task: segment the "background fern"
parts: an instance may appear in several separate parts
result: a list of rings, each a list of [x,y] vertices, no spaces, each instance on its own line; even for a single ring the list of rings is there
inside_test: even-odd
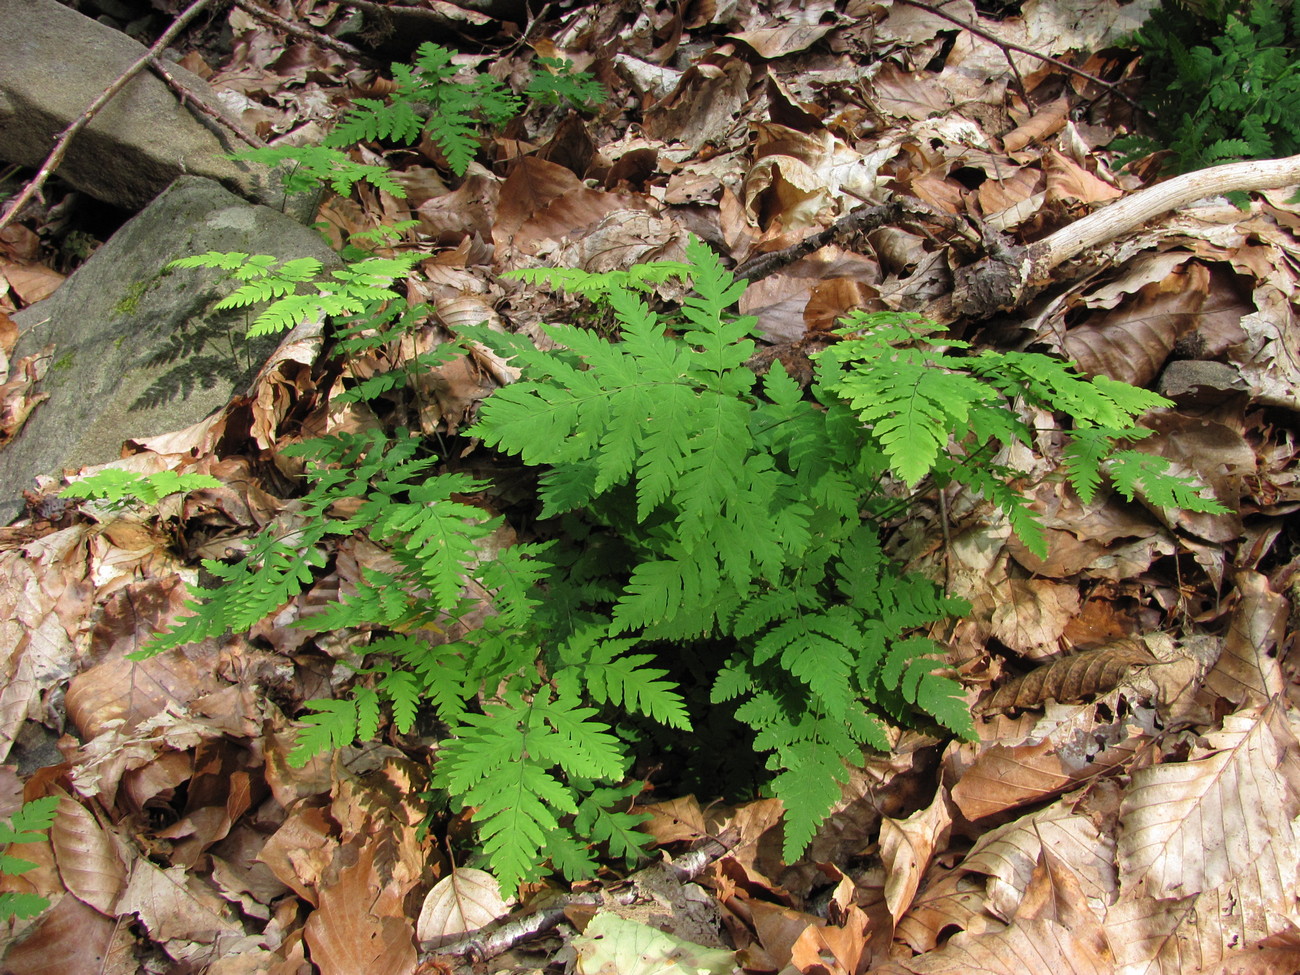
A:
[[[1185,172],[1237,159],[1259,159],[1289,156],[1300,151],[1300,0],[1205,0],[1193,6],[1173,0],[1164,0],[1133,39],[1142,56],[1141,67],[1145,80],[1141,102],[1152,115],[1152,129],[1115,140],[1110,146],[1131,159],[1159,150],[1168,150],[1165,167],[1168,172]]]

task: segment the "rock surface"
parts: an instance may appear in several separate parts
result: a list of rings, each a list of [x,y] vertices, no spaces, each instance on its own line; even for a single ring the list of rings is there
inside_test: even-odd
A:
[[[187,107],[164,82],[147,69],[127,84],[71,143],[57,174],[85,193],[127,210],[140,210],[182,173],[206,176],[249,199],[285,210],[286,202],[282,184],[266,167],[227,160],[224,154],[249,148],[229,131]],[[136,41],[53,0],[0,0],[0,37],[5,41],[0,63],[0,159],[34,168],[43,163],[56,136],[147,49]],[[220,112],[220,105],[204,81],[175,64],[169,68],[199,100]],[[313,201],[289,201],[289,209],[306,222]]]
[[[272,208],[249,204],[206,178],[182,177],[140,214],[124,226],[49,298],[13,315],[21,331],[14,359],[52,346],[50,367],[39,388],[51,397],[37,408],[14,440],[0,451],[0,524],[10,522],[22,509],[21,491],[32,488],[35,476],[117,459],[123,441],[188,427],[226,404],[233,392],[242,391],[278,342],[276,335],[251,344],[243,339],[249,317],[243,309],[214,312],[211,307],[235,287],[216,270],[163,270],[173,259],[214,250],[316,258],[328,267],[338,267],[339,259],[316,233]]]

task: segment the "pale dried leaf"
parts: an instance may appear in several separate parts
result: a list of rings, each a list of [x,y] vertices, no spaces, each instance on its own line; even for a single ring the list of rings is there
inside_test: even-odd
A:
[[[1079,594],[1077,586],[1040,579],[1020,579],[1014,577],[1010,580],[1008,598],[997,607],[992,616],[993,634],[1009,648],[1023,654],[1055,650],[1066,626],[1079,611]]]
[[[1205,742],[1189,760],[1136,770],[1122,803],[1119,842],[1119,859],[1122,888],[1160,898],[1179,898],[1215,889],[1235,880],[1249,886],[1255,895],[1272,899],[1294,889],[1300,857],[1293,820],[1300,811],[1300,757],[1295,739],[1276,707],[1270,706],[1262,715],[1234,714],[1225,718],[1223,730],[1206,736]]]
[[[1111,903],[1118,889],[1114,858],[1114,837],[1100,829],[1093,817],[1074,812],[1069,800],[1061,800],[1044,809],[1036,811],[983,834],[961,864],[961,869],[988,875],[988,909],[1005,921],[1010,921],[1021,906],[1046,853],[1072,873],[1083,897],[1099,906]]]
[[[458,868],[434,885],[425,898],[416,926],[416,936],[419,941],[440,944],[477,931],[507,913],[508,905],[501,897],[499,883],[491,874],[471,868]]]
[[[1272,590],[1267,577],[1261,573],[1241,570],[1233,576],[1239,600],[1230,615],[1221,653],[1205,679],[1204,690],[1222,697],[1236,707],[1258,708],[1284,691],[1284,678],[1277,658],[1272,652],[1285,633],[1291,608],[1288,599]]]
[[[230,905],[205,883],[179,866],[162,869],[142,857],[134,862],[127,887],[117,906],[119,914],[136,914],[153,940],[161,943],[176,942],[168,949],[173,957],[195,955],[211,959],[218,940],[244,935],[243,929]]]
[[[928,807],[903,820],[886,817],[881,821],[880,856],[886,868],[885,898],[887,906],[896,923],[909,909],[934,853],[945,846],[952,823],[945,794],[942,788]]]
[[[903,964],[906,970],[917,975],[1063,975],[1110,975],[1116,971],[1114,960],[1087,937],[1079,934],[1052,920],[1023,920],[1003,930],[974,937],[963,934],[956,935],[946,946]]]

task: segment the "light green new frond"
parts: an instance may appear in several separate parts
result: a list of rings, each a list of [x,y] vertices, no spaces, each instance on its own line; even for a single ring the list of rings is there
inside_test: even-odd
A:
[[[580,705],[576,696],[563,694],[550,701],[543,692],[534,699],[530,715],[530,746],[533,754],[558,766],[570,777],[615,780],[622,777],[628,763],[617,737],[611,734],[608,724],[593,720],[597,709]],[[544,723],[553,734],[537,736]]]
[[[20,806],[7,821],[0,821],[0,845],[37,842],[45,838],[38,834],[49,828],[53,823],[59,801],[57,797],[52,796],[33,800]]]
[[[1007,483],[1007,479],[1014,475],[1011,471],[975,462],[955,465],[948,471],[953,479],[968,486],[993,503],[1006,515],[1012,530],[1031,552],[1039,558],[1046,559],[1048,554],[1047,538],[1040,518],[1033,508],[1031,499]]]
[[[707,599],[715,589],[717,564],[708,565],[696,558],[645,560],[636,566],[614,610],[611,633],[617,634],[668,621]]]
[[[415,673],[404,670],[391,670],[382,677],[376,688],[391,702],[393,717],[393,724],[398,733],[406,734],[411,731],[417,718],[421,701],[421,689]]]
[[[352,700],[319,699],[305,702],[315,713],[304,716],[293,748],[288,757],[289,764],[300,768],[316,755],[352,744],[358,737],[359,716],[357,703]]]
[[[200,255],[194,255],[174,260],[167,265],[168,269],[181,269],[214,268],[230,271],[234,271],[242,267],[249,260],[250,254],[235,252],[224,252],[210,251]]]
[[[878,369],[853,371],[832,387],[872,430],[889,461],[891,469],[910,487],[932,470],[954,434],[964,432],[968,424],[972,407],[992,398],[995,394],[988,386],[969,376],[936,367],[924,356],[906,355],[901,352]]]
[[[1203,487],[1170,473],[1170,462],[1165,458],[1132,450],[1113,453],[1107,463],[1107,470],[1117,491],[1129,501],[1139,494],[1150,503],[1161,507],[1182,508],[1186,510],[1218,514],[1228,513],[1229,509],[1212,497],[1205,496]]]
[[[575,831],[597,843],[606,843],[611,855],[622,858],[630,867],[644,857],[653,840],[649,834],[637,828],[650,818],[646,815],[625,811],[637,794],[641,793],[642,783],[636,782],[627,787],[594,789],[582,799],[574,825]]]
[[[151,505],[172,494],[222,486],[220,481],[208,475],[165,470],[146,475],[117,468],[107,468],[75,481],[60,492],[60,497],[74,497],[105,500],[111,503],[137,501]]]

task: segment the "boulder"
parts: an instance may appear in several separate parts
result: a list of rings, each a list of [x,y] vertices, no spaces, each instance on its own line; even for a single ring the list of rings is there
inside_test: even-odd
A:
[[[316,233],[274,209],[246,202],[209,179],[183,176],[111,238],[50,297],[12,316],[21,330],[14,359],[50,347],[50,365],[38,389],[51,395],[34,410],[14,440],[0,451],[0,524],[9,522],[22,510],[22,490],[34,488],[33,477],[117,459],[124,440],[151,436],[190,426],[226,405],[233,392],[242,392],[279,341],[277,335],[250,342],[244,336],[251,317],[247,309],[213,311],[213,306],[236,286],[217,270],[166,270],[171,260],[212,250],[270,254],[280,258],[315,257],[327,267],[339,267],[339,258]]]
[[[57,174],[88,195],[130,211],[140,210],[182,173],[206,176],[251,200],[293,212],[304,222],[311,219],[314,200],[287,200],[280,180],[265,166],[233,162],[224,155],[249,148],[230,131],[188,107],[169,86],[147,68],[128,83],[72,141]],[[79,116],[120,74],[146,52],[146,48],[127,36],[53,0],[0,0],[0,38],[5,38],[0,64],[0,159],[34,168],[43,163],[58,133]],[[190,97],[221,112],[221,105],[205,82],[174,63],[168,69],[184,83]]]

